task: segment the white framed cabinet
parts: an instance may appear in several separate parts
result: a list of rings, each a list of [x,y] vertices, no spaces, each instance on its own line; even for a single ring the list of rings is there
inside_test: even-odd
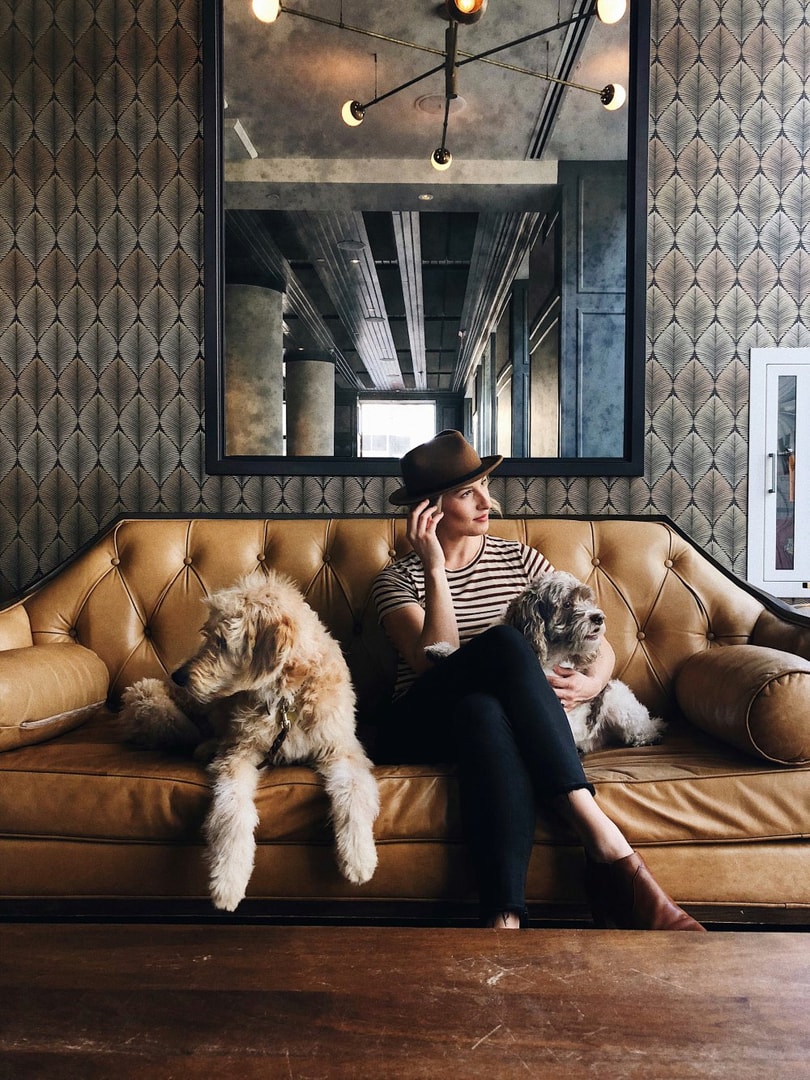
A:
[[[750,583],[782,598],[810,600],[810,348],[763,348],[750,351],[748,523],[748,579]]]

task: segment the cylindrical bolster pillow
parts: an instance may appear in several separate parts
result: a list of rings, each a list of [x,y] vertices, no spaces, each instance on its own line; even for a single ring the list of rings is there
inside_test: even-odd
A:
[[[798,656],[774,649],[750,645],[718,646],[690,657],[677,672],[675,690],[678,703],[685,716],[698,727],[742,750],[772,762],[795,765],[810,763],[810,662]]]
[[[87,707],[105,700],[109,683],[109,675],[106,665],[95,653],[77,644],[49,644],[0,651],[0,752],[49,739],[79,725],[85,719]]]

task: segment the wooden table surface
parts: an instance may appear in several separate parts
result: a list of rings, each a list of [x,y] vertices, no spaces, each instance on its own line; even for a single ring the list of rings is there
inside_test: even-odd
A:
[[[656,933],[579,930],[504,931],[330,926],[0,924],[0,1077],[5,1080],[168,1078],[432,1078],[645,1078],[732,1077],[736,1080],[810,1077],[810,933]]]

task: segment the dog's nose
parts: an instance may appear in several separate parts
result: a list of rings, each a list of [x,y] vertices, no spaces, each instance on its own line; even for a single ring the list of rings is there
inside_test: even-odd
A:
[[[591,618],[592,623],[596,626],[601,626],[605,623],[605,618],[604,614],[600,612],[595,612],[597,613],[592,613]]]
[[[171,677],[173,682],[180,687],[185,687],[188,682],[188,671],[186,666],[183,666],[173,672]]]

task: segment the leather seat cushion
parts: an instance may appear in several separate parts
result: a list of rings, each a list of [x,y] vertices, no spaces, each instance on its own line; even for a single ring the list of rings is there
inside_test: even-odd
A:
[[[0,754],[0,835],[8,837],[58,837],[148,843],[198,842],[211,791],[206,771],[185,757],[132,748],[117,741],[109,712],[100,708],[87,724],[53,741]],[[595,784],[600,805],[619,823],[633,844],[684,844],[794,838],[806,835],[806,795],[810,766],[787,768],[759,762],[701,734],[675,725],[662,744],[650,747],[601,751],[586,758],[586,772]],[[459,841],[462,835],[453,767],[408,765],[378,767],[382,807],[375,831],[379,842]],[[327,802],[319,777],[306,766],[266,770],[260,781],[256,800],[260,818],[258,843],[331,843]],[[572,838],[556,819],[539,813],[536,838],[537,843],[570,843]]]

